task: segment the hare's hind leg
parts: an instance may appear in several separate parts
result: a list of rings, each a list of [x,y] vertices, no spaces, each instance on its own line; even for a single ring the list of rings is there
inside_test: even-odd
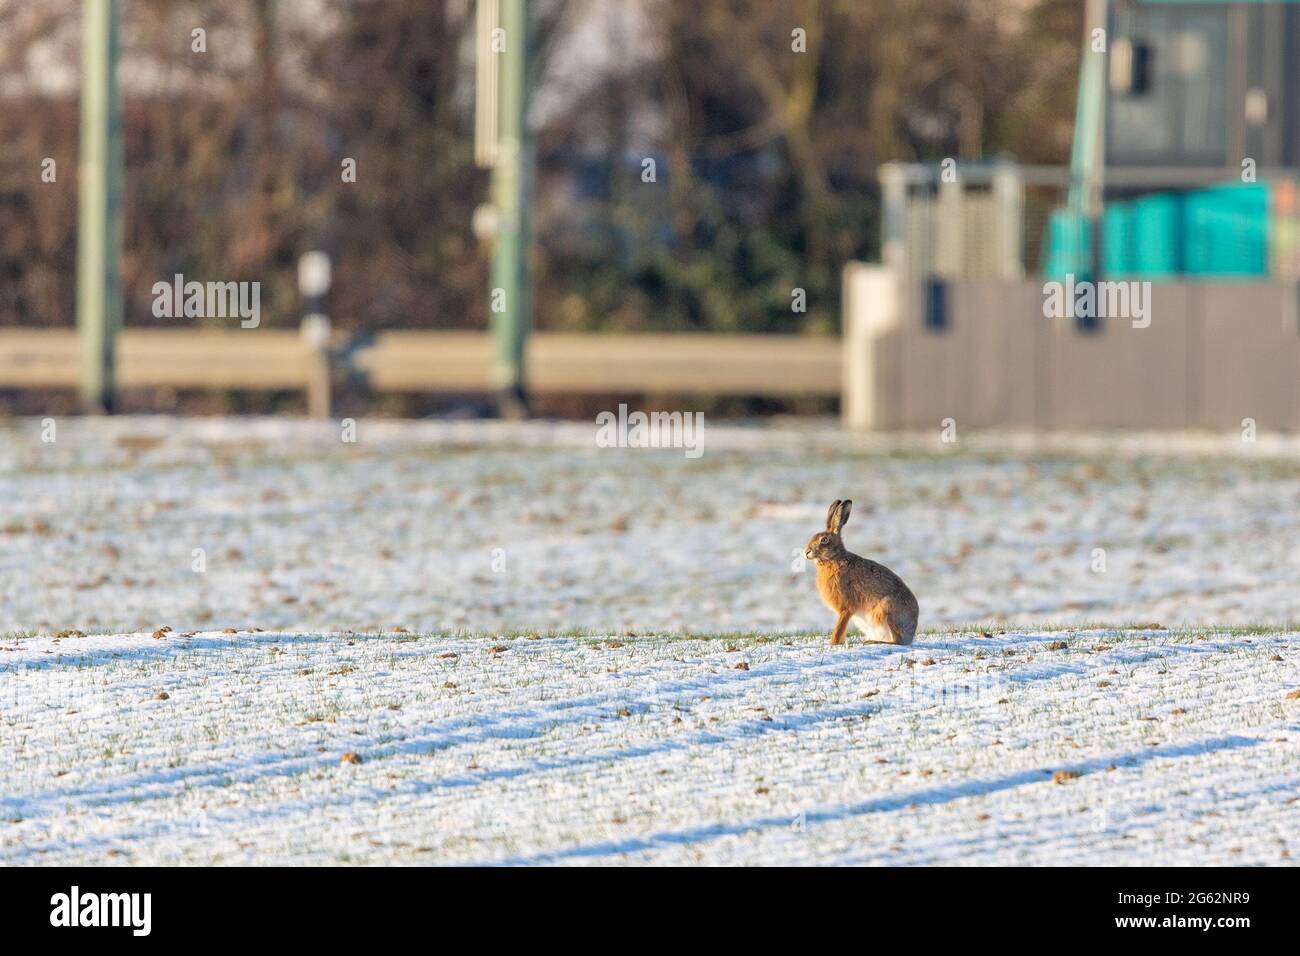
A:
[[[890,634],[890,642],[899,645],[910,645],[914,638],[916,622],[915,618],[900,610],[891,606],[890,602],[887,600],[880,603],[882,624],[887,628]]]
[[[869,643],[881,643],[906,646],[912,643],[915,627],[892,604],[887,598],[880,601],[869,614],[855,616],[854,621],[867,637]]]

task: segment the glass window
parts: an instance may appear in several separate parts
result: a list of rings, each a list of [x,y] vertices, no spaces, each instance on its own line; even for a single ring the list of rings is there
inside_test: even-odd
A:
[[[1131,82],[1125,84],[1112,68],[1108,105],[1107,161],[1114,164],[1223,164],[1226,150],[1225,111],[1227,16],[1222,5],[1192,7],[1134,6],[1116,13],[1114,37],[1127,42]]]

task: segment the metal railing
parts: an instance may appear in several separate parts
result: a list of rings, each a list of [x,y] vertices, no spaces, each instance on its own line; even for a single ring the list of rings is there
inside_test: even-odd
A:
[[[1021,165],[1008,161],[953,163],[887,163],[879,171],[882,194],[882,261],[911,278],[1013,278],[1041,272],[1044,262],[1044,238],[1052,212],[1065,206],[1072,175],[1068,166]],[[1241,167],[1124,167],[1106,167],[1103,186],[1107,198],[1125,198],[1147,192],[1192,189],[1243,180]],[[1256,169],[1255,179],[1289,185],[1300,182],[1300,170],[1294,166]]]
[[[130,329],[120,332],[116,374],[121,388],[171,388],[304,391],[310,415],[326,418],[330,413],[332,381],[343,380],[379,392],[444,393],[490,393],[496,386],[493,339],[484,331],[391,331],[353,342],[339,335],[329,344],[291,330],[182,330]],[[754,396],[839,396],[841,388],[842,346],[839,336],[711,334],[586,334],[538,332],[528,342],[529,390],[539,393],[598,394],[694,394]],[[80,350],[77,332],[71,329],[5,329],[0,329],[0,388],[76,388],[79,382]]]

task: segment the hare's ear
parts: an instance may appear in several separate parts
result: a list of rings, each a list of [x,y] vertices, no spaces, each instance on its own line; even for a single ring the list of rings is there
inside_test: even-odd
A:
[[[827,516],[827,521],[826,526],[828,531],[837,531],[837,524],[838,512],[842,501],[837,499],[830,505]]]
[[[836,530],[839,531],[847,523],[852,505],[852,500],[846,499],[840,503]]]

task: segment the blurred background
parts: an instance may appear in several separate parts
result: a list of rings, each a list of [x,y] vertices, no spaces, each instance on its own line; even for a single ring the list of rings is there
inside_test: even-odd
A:
[[[959,414],[975,426],[1034,427],[1300,427],[1296,181],[1300,157],[1300,105],[1295,96],[1300,9],[1286,2],[1172,3],[1155,0],[807,0],[789,3],[639,0],[0,0],[0,411],[23,414],[97,409],[208,412],[543,414],[585,417],[619,399],[725,415],[838,413],[858,428],[928,427]],[[1044,279],[1153,281],[1154,304],[1152,332],[1135,338],[1089,314],[1043,324]],[[159,318],[154,284],[184,279],[260,284],[258,328],[240,331],[229,317]],[[328,256],[328,277],[304,285],[303,256]],[[497,45],[494,28],[522,26]]]
[[[1026,162],[1060,164],[1069,159],[1083,13],[1076,0],[810,0],[789,4],[702,0],[538,0],[532,6],[535,80],[529,117],[537,159],[532,256],[535,327],[540,331],[775,333],[830,337],[840,330],[840,268],[850,260],[880,257],[880,163],[1012,155]],[[262,328],[297,328],[302,308],[295,277],[300,254],[312,248],[328,249],[335,265],[328,312],[336,332],[367,333],[393,329],[486,329],[491,247],[473,231],[474,211],[489,198],[491,173],[474,164],[476,6],[473,0],[126,0],[120,4],[122,183],[121,295],[124,328],[178,325],[152,315],[153,283],[173,277],[261,282]],[[80,2],[0,0],[0,327],[72,327],[76,310]],[[301,409],[298,394],[217,394],[168,388],[127,390],[128,407],[254,410]],[[72,404],[70,392],[4,389],[7,410],[39,412]],[[730,404],[737,411],[784,407],[833,412],[834,397],[747,397]],[[438,405],[436,397],[367,395],[370,410],[415,413]],[[57,161],[57,185],[38,175],[47,156]],[[355,183],[339,177],[344,158],[356,159]],[[793,29],[806,31],[806,52],[792,54]],[[206,30],[206,53],[191,50],[194,28]],[[643,161],[654,159],[656,182],[643,183]],[[807,295],[803,312],[791,309],[796,287]]]

